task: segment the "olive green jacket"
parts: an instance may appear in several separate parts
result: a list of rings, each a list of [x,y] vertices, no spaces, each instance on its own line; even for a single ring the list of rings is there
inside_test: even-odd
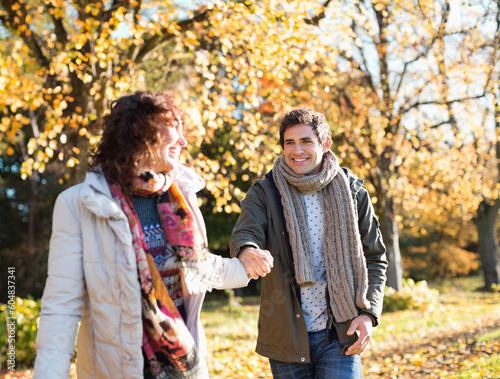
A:
[[[234,229],[230,244],[231,257],[236,257],[245,246],[249,246],[269,250],[274,258],[274,266],[271,273],[262,278],[261,300],[258,327],[259,331],[256,352],[271,359],[286,362],[309,363],[310,359],[307,329],[299,300],[300,290],[295,278],[293,260],[285,224],[280,197],[270,171],[264,179],[257,180],[251,187],[241,205],[242,210]],[[376,326],[381,313],[387,266],[386,253],[377,219],[367,191],[362,180],[349,173],[347,169],[342,169],[349,178],[351,191],[357,208],[359,229],[367,267],[369,283],[367,298],[370,302],[370,309],[363,309],[360,313],[368,314]],[[345,346],[353,343],[352,337],[345,335],[350,323],[335,323],[339,341]]]

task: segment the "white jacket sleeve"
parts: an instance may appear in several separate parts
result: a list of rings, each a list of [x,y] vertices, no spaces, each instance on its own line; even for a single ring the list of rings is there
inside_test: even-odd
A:
[[[183,268],[184,281],[190,294],[205,291],[211,291],[212,288],[221,289],[237,288],[247,286],[249,279],[243,265],[237,258],[224,258],[220,256],[209,253],[208,259],[201,265],[192,265],[188,262],[180,263]],[[180,165],[177,168],[175,180],[180,187],[190,206],[196,218],[200,231],[204,236],[207,242],[206,228],[202,214],[198,206],[196,192],[200,190],[204,187],[205,183],[202,178],[191,169]]]
[[[210,291],[214,288],[219,289],[226,289],[243,287],[247,285],[249,280],[243,265],[237,258],[225,258],[208,252],[208,257],[204,262],[200,263],[181,262],[182,274],[187,289],[190,294],[206,291]]]
[[[54,209],[52,234],[50,244],[48,272],[48,276],[42,299],[39,327],[36,344],[37,352],[33,379],[68,379],[70,371],[70,362],[73,355],[78,324],[81,318],[82,306],[85,289],[82,252],[82,241],[79,215],[75,208],[76,203],[67,198],[71,192],[67,191],[58,197]]]
[[[227,289],[245,287],[250,280],[242,263],[236,258],[224,258],[218,255],[212,254],[210,252],[210,260],[213,260],[214,270],[213,275],[209,278],[214,289]]]

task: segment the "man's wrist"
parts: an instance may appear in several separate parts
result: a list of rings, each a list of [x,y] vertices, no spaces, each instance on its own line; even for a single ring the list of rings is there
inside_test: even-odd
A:
[[[372,326],[376,326],[378,323],[376,318],[375,317],[375,316],[368,312],[362,312],[364,311],[360,312],[360,315],[364,315],[369,317],[372,323]]]
[[[240,249],[236,256],[236,258],[239,258],[240,255],[245,249],[255,247],[252,245],[243,245]]]

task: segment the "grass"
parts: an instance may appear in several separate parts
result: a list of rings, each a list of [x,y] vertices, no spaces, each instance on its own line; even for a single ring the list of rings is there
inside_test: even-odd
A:
[[[207,300],[203,307],[201,318],[207,337],[207,363],[212,378],[272,378],[267,359],[255,353],[255,346],[257,338],[257,322],[259,306],[259,300],[255,297],[247,297],[237,306],[228,304],[228,300]]]
[[[364,379],[443,378],[461,379],[478,378],[500,378],[500,293],[476,291],[483,285],[481,277],[471,277],[429,284],[440,291],[439,302],[435,307],[424,311],[412,310],[383,313],[380,324],[374,331],[370,347],[362,356]],[[230,300],[221,293],[209,294],[203,307],[201,319],[207,335],[207,362],[212,379],[271,378],[268,360],[255,353],[259,302],[258,297],[234,298]],[[31,370],[6,375],[1,378],[32,378]]]
[[[500,374],[500,355],[496,355],[488,358],[479,359],[479,361],[468,369],[463,370],[453,375],[453,379],[457,379],[488,378],[498,378]]]
[[[383,314],[380,325],[374,330],[371,346],[363,355],[364,378],[492,378],[499,377],[500,329],[500,293],[476,291],[482,284],[482,279],[478,277],[470,277],[429,284],[440,291],[439,304],[433,308],[425,311],[415,310],[400,311]],[[203,308],[202,319],[207,335],[208,345],[208,366],[213,378],[271,378],[267,360],[254,352],[257,335],[258,298],[245,298],[240,307],[229,307],[226,300],[209,300]]]
[[[479,342],[487,342],[492,340],[496,340],[500,339],[500,329],[497,329],[493,331],[492,332],[481,335],[477,340]]]

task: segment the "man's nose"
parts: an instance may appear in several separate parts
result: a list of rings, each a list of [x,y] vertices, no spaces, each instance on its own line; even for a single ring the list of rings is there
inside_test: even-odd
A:
[[[300,152],[304,151],[303,146],[300,142],[296,144],[294,150],[294,152]]]

